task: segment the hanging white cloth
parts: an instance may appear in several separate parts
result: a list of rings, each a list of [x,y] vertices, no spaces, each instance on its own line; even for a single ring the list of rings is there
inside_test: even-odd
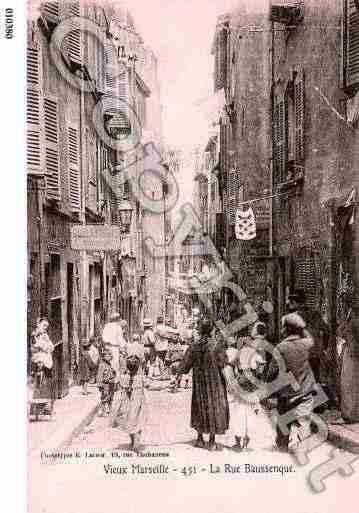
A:
[[[238,240],[253,240],[256,236],[256,223],[254,214],[253,210],[250,206],[247,210],[242,210],[238,209],[236,210],[235,225],[235,235]]]
[[[127,344],[124,338],[122,329],[119,322],[110,322],[105,325],[102,334],[102,339],[104,343],[110,346],[111,350],[113,356],[112,365],[116,373],[116,381],[118,382],[120,378],[122,371],[120,359],[122,354],[126,352]]]
[[[345,207],[348,207],[354,204],[356,199],[356,191],[357,190],[353,189],[350,194],[345,204]],[[353,208],[353,212],[349,221],[349,225],[353,225],[355,221],[355,211]]]

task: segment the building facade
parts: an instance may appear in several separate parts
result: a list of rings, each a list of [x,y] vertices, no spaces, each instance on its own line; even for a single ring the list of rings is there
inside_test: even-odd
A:
[[[271,299],[275,306],[277,325],[283,312],[289,291],[299,287],[306,292],[308,305],[320,311],[330,324],[333,340],[350,309],[350,304],[358,298],[358,225],[355,213],[357,202],[358,174],[355,167],[358,161],[359,13],[354,0],[306,0],[302,2],[273,2],[248,13],[244,7],[219,18],[213,45],[214,65],[214,89],[223,95],[223,109],[220,117],[219,162],[219,187],[223,195],[225,245],[227,262],[250,299]],[[234,228],[236,211],[249,208],[253,209],[257,226],[257,237],[252,241],[235,240]]]
[[[121,140],[130,137],[140,140],[148,126],[159,139],[161,134],[161,113],[156,59],[137,33],[130,12],[112,2],[91,3],[73,2],[43,2],[35,19],[28,19],[27,60],[27,169],[28,193],[28,343],[39,316],[47,316],[50,323],[50,337],[56,345],[54,356],[58,398],[65,395],[70,384],[75,380],[81,340],[99,335],[109,313],[119,310],[132,331],[139,326],[152,301],[152,295],[146,295],[146,290],[151,290],[151,283],[146,283],[143,240],[147,232],[142,205],[138,201],[126,171],[131,166],[136,166],[135,176],[143,173],[144,161],[134,157],[143,155],[141,144],[130,154],[122,151]],[[94,230],[111,225],[120,226],[122,233],[121,251],[100,249],[75,251],[71,247],[71,229],[73,225],[94,225]],[[51,52],[54,33],[62,23],[74,23],[74,27],[63,40],[59,51],[61,66],[57,65]],[[99,39],[90,32],[78,29],[77,20],[87,20],[103,35]],[[100,112],[100,122],[96,122],[94,112]]]

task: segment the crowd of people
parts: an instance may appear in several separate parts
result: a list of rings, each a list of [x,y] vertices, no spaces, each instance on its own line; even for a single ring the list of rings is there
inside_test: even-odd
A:
[[[292,420],[287,430],[277,427],[276,447],[295,451],[301,442],[311,434],[311,414],[314,409],[314,397],[317,383],[326,387],[329,381],[331,358],[329,339],[329,328],[318,313],[305,306],[305,293],[299,290],[288,297],[288,310],[281,320],[281,336],[276,340],[272,329],[271,312],[262,308],[258,313],[256,321],[233,334],[227,334],[226,325],[242,317],[245,311],[241,305],[231,304],[226,318],[211,319],[197,314],[183,334],[166,326],[162,317],[158,317],[156,324],[147,318],[143,320],[142,332],[130,335],[127,324],[118,313],[113,313],[104,327],[100,341],[94,338],[82,342],[78,377],[84,394],[89,394],[88,383],[97,384],[100,401],[99,416],[109,416],[112,426],[126,431],[130,435],[132,449],[138,449],[148,414],[145,389],[176,391],[184,383],[185,388],[192,387],[191,426],[197,433],[196,447],[218,450],[216,436],[225,434],[231,422],[235,427],[234,447],[241,450],[248,447],[253,431],[251,423],[256,421],[255,413],[275,408],[279,416],[291,411]],[[326,406],[334,406],[337,400],[345,422],[359,422],[359,391],[356,386],[359,367],[359,308],[354,304],[345,332],[346,341],[340,345],[337,356],[340,362],[339,385],[334,394],[332,386],[325,388],[329,398]],[[34,375],[39,379],[38,396],[48,396],[50,410],[54,400],[47,386],[51,379],[53,345],[47,333],[49,325],[46,319],[40,319],[32,340],[32,365],[36,370]],[[272,392],[271,385],[282,371],[293,380]],[[208,434],[208,443],[203,439]]]

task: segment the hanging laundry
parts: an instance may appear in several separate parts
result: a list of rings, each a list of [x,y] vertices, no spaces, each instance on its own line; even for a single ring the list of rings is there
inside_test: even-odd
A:
[[[235,235],[238,240],[253,240],[256,236],[256,223],[254,213],[252,208],[248,208],[247,210],[242,210],[238,209],[236,210],[235,227]]]
[[[351,192],[345,204],[345,207],[349,207],[353,205],[355,205],[356,197],[356,189],[354,188]],[[355,208],[353,208],[351,216],[350,215],[349,225],[353,225],[355,220]]]

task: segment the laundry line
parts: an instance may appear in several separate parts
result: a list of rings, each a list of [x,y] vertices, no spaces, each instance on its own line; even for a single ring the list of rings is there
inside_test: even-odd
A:
[[[254,199],[241,202],[238,203],[237,206],[246,205],[261,201],[263,201],[279,197],[283,196],[287,196],[291,193],[290,192],[286,192],[284,193],[279,193],[272,195],[264,197],[256,198]]]

